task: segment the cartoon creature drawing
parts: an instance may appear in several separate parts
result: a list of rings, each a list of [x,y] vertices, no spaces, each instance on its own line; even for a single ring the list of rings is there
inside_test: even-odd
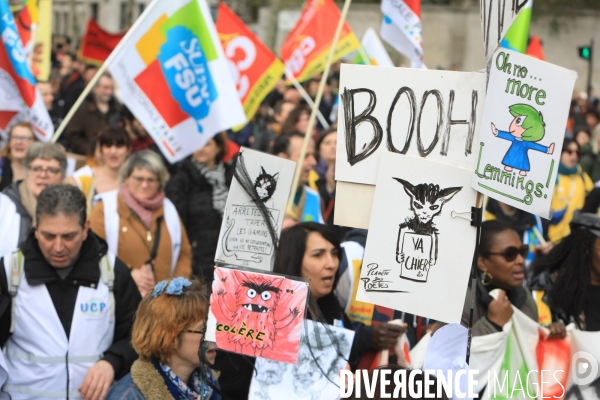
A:
[[[284,375],[287,369],[288,364],[281,362],[257,357],[255,367],[257,374],[255,379],[259,384],[258,390],[253,395],[263,400],[271,400],[269,393],[269,387],[272,385],[279,385],[283,380]]]
[[[497,137],[510,141],[511,145],[502,161],[505,171],[510,172],[518,169],[521,176],[526,176],[528,171],[530,171],[530,164],[528,154],[529,149],[544,153],[553,154],[555,143],[552,143],[547,147],[537,143],[545,136],[545,125],[542,114],[532,107],[525,104],[516,104],[509,107],[509,112],[514,118],[509,127],[509,132],[501,131],[497,129],[494,123],[491,124],[492,132]]]
[[[313,332],[302,338],[298,360],[292,371],[294,388],[297,395],[303,397],[310,396],[310,400],[321,400],[321,395],[324,389],[333,382],[339,379],[339,375],[340,371],[347,363],[341,355],[349,352],[350,344],[346,338],[342,333],[332,331],[328,333],[325,327],[316,324]]]
[[[274,175],[271,175],[266,172],[262,166],[260,175],[256,179],[254,185],[254,189],[256,193],[260,199],[266,206],[268,201],[272,202],[272,197],[275,191],[277,186],[277,182],[279,173],[275,173]]]
[[[296,307],[289,309],[289,313],[283,318],[279,320],[275,319],[281,291],[279,287],[285,279],[261,276],[251,276],[239,271],[234,271],[234,275],[238,284],[235,294],[235,306],[233,311],[225,300],[225,291],[221,289],[217,290],[218,304],[221,312],[229,323],[229,342],[235,343],[235,352],[243,353],[243,346],[251,346],[255,356],[260,356],[265,348],[273,349],[276,338],[277,331],[290,325],[300,312]]]
[[[438,256],[438,231],[432,219],[441,214],[443,205],[450,201],[463,187],[453,187],[441,189],[439,185],[429,184],[423,184],[413,185],[407,181],[399,178],[392,178],[403,185],[405,191],[410,198],[410,208],[414,215],[403,223],[399,225],[399,229],[396,252],[396,260],[402,267],[401,278],[422,282],[426,282],[430,267],[436,264]]]

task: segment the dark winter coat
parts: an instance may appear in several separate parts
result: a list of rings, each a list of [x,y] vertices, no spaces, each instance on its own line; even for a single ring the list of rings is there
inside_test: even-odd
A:
[[[193,260],[192,265],[192,270],[195,275],[201,276],[208,282],[212,282],[214,261],[222,219],[221,214],[212,207],[212,186],[200,173],[189,158],[181,162],[177,172],[170,178],[165,190],[167,197],[173,202],[186,229],[192,249]],[[230,186],[234,170],[233,166],[225,164],[226,184]]]

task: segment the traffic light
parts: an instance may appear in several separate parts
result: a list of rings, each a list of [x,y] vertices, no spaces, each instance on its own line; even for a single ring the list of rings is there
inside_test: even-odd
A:
[[[579,48],[578,46],[579,53],[579,57],[587,61],[588,61],[592,58],[591,57],[592,50],[590,46],[580,46]]]

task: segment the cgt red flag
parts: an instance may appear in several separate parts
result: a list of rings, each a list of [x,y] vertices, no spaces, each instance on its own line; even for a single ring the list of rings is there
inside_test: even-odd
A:
[[[299,81],[304,81],[323,71],[325,67],[334,36],[337,24],[341,16],[340,12],[333,0],[309,0],[303,10],[298,22],[286,39],[281,49],[281,57],[289,72]],[[332,63],[360,47],[360,43],[347,23],[345,23],[336,46]]]
[[[93,64],[98,65],[102,64],[107,58],[124,36],[126,32],[115,34],[110,33],[102,29],[95,20],[90,18],[86,30],[85,35],[83,36],[78,56],[82,61]]]
[[[535,58],[545,61],[545,56],[543,50],[542,44],[538,36],[534,35],[531,40],[527,48],[526,53],[528,55]]]
[[[284,65],[256,36],[245,24],[225,3],[221,2],[219,6],[216,28],[221,43],[229,63],[238,94],[243,106],[247,119],[251,120],[263,100],[276,84],[283,74]]]

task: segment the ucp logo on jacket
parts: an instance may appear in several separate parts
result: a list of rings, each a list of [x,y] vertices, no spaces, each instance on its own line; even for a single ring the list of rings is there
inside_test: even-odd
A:
[[[89,317],[97,318],[102,317],[103,313],[107,310],[107,304],[99,298],[91,298],[84,302],[80,303],[79,307],[81,312],[85,315]]]

